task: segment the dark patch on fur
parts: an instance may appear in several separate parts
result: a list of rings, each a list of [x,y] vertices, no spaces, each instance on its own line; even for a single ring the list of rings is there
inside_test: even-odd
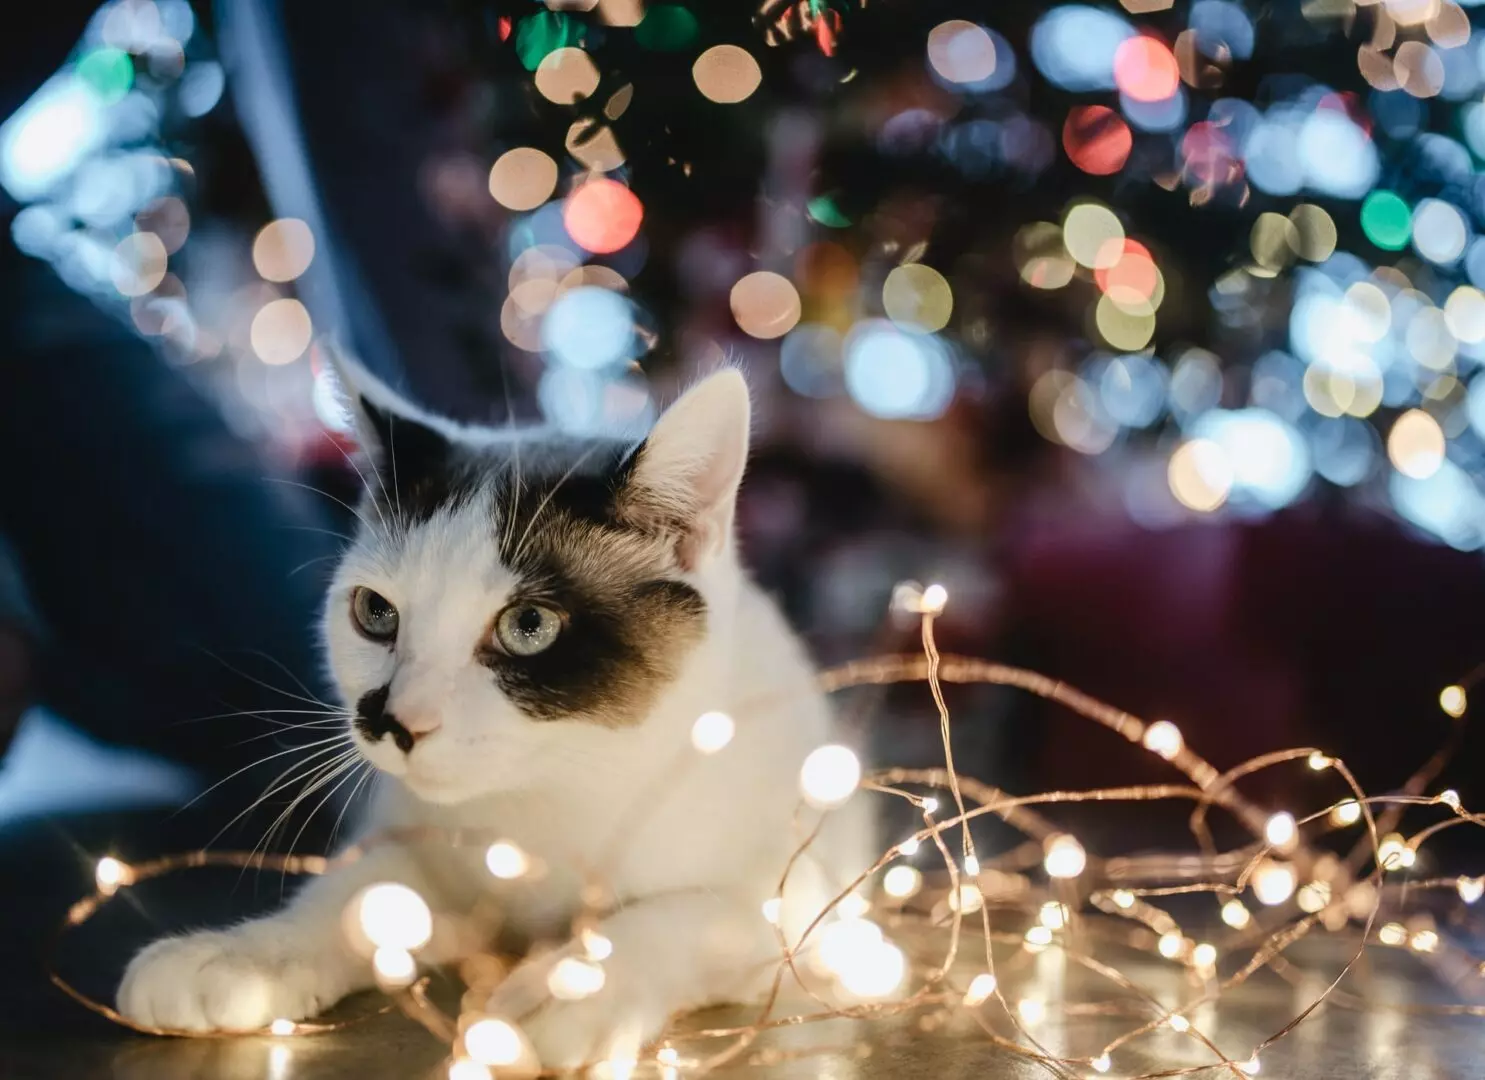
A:
[[[398,748],[405,753],[411,751],[415,741],[412,735],[386,708],[390,686],[384,686],[362,696],[357,705],[357,712],[354,722],[355,726],[369,741],[376,742],[390,734]]]
[[[378,408],[363,400],[361,405],[373,429],[375,474],[366,477],[369,495],[382,517],[407,526],[425,522],[443,507],[469,497],[478,488],[482,474],[477,462],[469,460],[467,455],[436,430],[407,417]]]

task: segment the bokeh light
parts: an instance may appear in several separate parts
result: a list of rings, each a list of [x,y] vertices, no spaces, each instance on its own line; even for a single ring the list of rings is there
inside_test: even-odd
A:
[[[964,20],[949,20],[934,27],[928,36],[927,53],[930,68],[948,82],[956,84],[979,84],[991,79],[996,71],[998,55],[994,40],[985,28]]]
[[[543,57],[534,74],[533,81],[536,88],[543,97],[558,104],[570,105],[585,99],[593,94],[600,82],[600,74],[592,58],[585,49],[569,46],[554,50]]]
[[[313,332],[311,318],[306,308],[299,300],[292,298],[280,298],[264,304],[253,318],[250,328],[250,340],[254,352],[265,364],[282,365],[290,363],[302,356],[309,347]]]
[[[1065,90],[1080,92],[1115,89],[1115,56],[1121,44],[1134,35],[1134,29],[1125,19],[1105,9],[1082,5],[1070,4],[1056,7],[1041,17],[1032,29],[1030,45],[1032,58],[1038,70],[1053,84]]]
[[[1129,37],[1120,43],[1114,54],[1114,81],[1121,93],[1134,101],[1143,103],[1164,101],[1176,95],[1180,82],[1180,73],[1176,58],[1168,46],[1153,37],[1141,34]]]
[[[581,185],[566,198],[563,213],[563,222],[571,238],[589,252],[604,254],[616,252],[628,245],[637,235],[644,216],[643,205],[630,189],[615,181],[604,178],[594,178]]]
[[[952,400],[955,383],[953,366],[946,346],[934,335],[905,331],[885,320],[865,320],[852,329],[843,346],[845,386],[853,400],[867,413],[883,419],[931,420],[942,414]]]
[[[582,286],[565,292],[553,302],[542,323],[541,338],[543,347],[559,362],[578,369],[595,370],[622,364],[634,357],[635,343],[633,305],[626,297],[611,290],[593,286]]]
[[[1062,133],[1063,146],[1070,160],[1082,170],[1092,175],[1110,175],[1119,171],[1127,161],[1133,145],[1133,136],[1127,124],[1111,109],[1099,105],[1077,106],[1069,111]]]
[[[709,48],[698,57],[692,68],[693,79],[700,93],[711,101],[722,104],[732,104],[744,101],[758,89],[762,80],[762,71],[756,59],[746,50],[736,45],[724,44]]]
[[[532,210],[547,201],[554,192],[558,178],[558,169],[554,160],[541,150],[530,147],[518,147],[507,151],[499,157],[491,168],[488,183],[491,196],[504,207],[516,211]]]
[[[736,323],[747,334],[756,338],[770,340],[787,334],[799,321],[802,309],[799,292],[788,278],[770,271],[756,271],[745,276],[735,283],[730,294],[730,305]]]
[[[1439,470],[1444,461],[1445,447],[1445,435],[1437,420],[1421,409],[1412,409],[1401,415],[1393,425],[1387,440],[1388,455],[1394,467],[1405,476],[1417,480],[1427,479]]]
[[[295,280],[309,268],[315,253],[314,237],[307,223],[296,218],[281,218],[264,225],[253,241],[252,256],[255,269],[264,280],[279,283]]]
[[[1066,213],[1063,223],[1063,241],[1067,252],[1079,265],[1089,268],[1106,268],[1115,264],[1123,255],[1122,241],[1125,237],[1124,229],[1117,216],[1107,207],[1095,202],[1081,202],[1072,206]]]
[[[892,321],[905,328],[931,332],[938,331],[948,324],[953,308],[953,296],[948,281],[934,268],[918,263],[911,263],[895,267],[888,275],[883,286],[883,309]]]

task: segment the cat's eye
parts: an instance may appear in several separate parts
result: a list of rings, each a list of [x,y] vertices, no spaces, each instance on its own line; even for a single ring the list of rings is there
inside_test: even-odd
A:
[[[395,639],[399,624],[399,613],[393,604],[375,591],[365,587],[358,587],[353,590],[351,607],[354,624],[362,634],[372,640],[380,642],[389,642]]]
[[[541,653],[552,645],[562,629],[562,620],[558,613],[540,604],[521,602],[504,609],[496,619],[494,631],[499,646],[510,655],[522,657]]]

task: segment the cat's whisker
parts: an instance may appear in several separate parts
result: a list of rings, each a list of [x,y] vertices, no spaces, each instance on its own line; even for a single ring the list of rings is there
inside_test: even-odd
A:
[[[316,716],[325,719],[346,719],[349,715],[343,710],[319,709],[244,709],[175,721],[172,726],[180,726],[219,720],[252,717],[284,727],[293,727],[299,725],[273,720],[274,716]]]
[[[329,554],[317,556],[307,560],[301,563],[291,570],[286,576],[286,580],[295,576],[299,573],[311,566],[317,563],[341,558],[341,553],[337,552]]]
[[[219,655],[203,647],[198,647],[202,653],[219,664],[228,671],[254,685],[285,698],[331,711],[341,707],[317,698],[281,661],[259,650],[246,650],[248,654],[258,656],[285,671],[304,693],[297,694],[257,678],[235,667]]]
[[[344,773],[354,768],[356,763],[354,756],[347,756],[329,761],[308,778],[304,779],[302,788],[279,815],[264,837],[263,844],[265,853],[280,829],[290,822],[294,813],[305,800]],[[253,848],[256,853],[258,844]]]
[[[350,717],[339,717],[330,719],[293,724],[287,724],[268,721],[274,724],[274,729],[239,741],[233,746],[242,746],[254,742],[283,735],[287,732],[301,730],[331,730],[343,727],[349,722]]]
[[[353,763],[348,767],[339,771],[345,773],[309,812],[305,817],[298,831],[290,842],[286,854],[292,855],[300,840],[318,812],[349,782],[357,779],[360,765]],[[281,879],[281,892],[286,876]],[[329,783],[328,779],[323,783]]]
[[[528,522],[515,551],[508,560],[513,564],[519,564],[530,536],[544,511],[564,485],[599,447],[596,443],[584,450],[577,459],[562,475],[555,484],[544,496]]]
[[[268,481],[302,489],[309,492],[317,494],[334,502],[355,516],[370,534],[376,535],[377,530],[359,510],[332,494],[308,484],[286,478],[268,477]]]
[[[330,746],[321,749],[293,763],[270,781],[261,794],[222,827],[205,846],[210,847],[229,829],[264,803],[267,799],[301,781],[325,765],[337,763],[356,751],[354,746],[336,753],[336,747]],[[310,766],[303,774],[284,779],[305,766]],[[336,755],[325,761],[315,762],[328,754]]]
[[[229,781],[270,761],[295,753],[314,748],[342,742],[350,742],[350,733],[343,733],[328,738],[287,748],[253,761],[214,783],[175,811],[176,814],[184,811]]]
[[[336,447],[346,462],[356,474],[363,489],[369,491],[370,487],[363,472],[352,457],[339,442],[335,442]],[[376,463],[374,455],[367,454],[366,459],[371,466],[381,492],[383,501],[388,498],[388,493]],[[394,535],[394,531],[382,510],[380,502],[373,498],[372,503],[386,535]],[[397,510],[400,517],[400,502]]]
[[[350,809],[354,806],[356,798],[369,779],[374,781],[380,774],[368,760],[363,763],[361,776],[341,807],[331,831],[327,847],[327,853],[334,850],[335,843],[342,825]]]
[[[247,649],[245,654],[259,657],[271,664],[288,676],[301,693],[313,703],[325,708],[334,709],[339,707],[319,699],[311,688],[286,664],[281,660],[269,653],[260,649]]]

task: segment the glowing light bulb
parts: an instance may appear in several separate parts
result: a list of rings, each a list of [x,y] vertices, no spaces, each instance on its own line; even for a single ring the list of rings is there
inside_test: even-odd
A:
[[[718,752],[731,742],[735,733],[735,723],[728,714],[717,711],[711,711],[702,714],[694,723],[691,733],[692,745],[700,752],[708,755]]]
[[[1089,1063],[1096,1073],[1107,1073],[1110,1069],[1112,1065],[1111,1056],[1106,1053],[1094,1058]]]
[[[522,877],[529,869],[529,857],[513,842],[501,840],[494,843],[487,849],[485,860],[488,871],[497,878],[511,880]]]
[[[1192,962],[1198,969],[1210,969],[1214,967],[1216,962],[1218,953],[1216,947],[1212,944],[1203,942],[1196,945],[1192,950],[1191,956]]]
[[[1239,900],[1234,898],[1227,901],[1221,909],[1221,919],[1228,925],[1236,929],[1244,929],[1251,921],[1251,914],[1244,904]]]
[[[862,918],[870,911],[870,902],[864,897],[857,893],[851,893],[843,897],[835,909],[838,917],[845,920]]]
[[[1066,905],[1055,901],[1049,901],[1042,904],[1039,910],[1039,921],[1041,925],[1051,930],[1061,930],[1067,925],[1070,913]]]
[[[523,1040],[521,1034],[510,1024],[501,1019],[487,1018],[477,1021],[468,1028],[463,1039],[465,1049],[469,1057],[484,1066],[507,1066],[515,1064],[523,1054]]]
[[[1441,691],[1439,697],[1439,703],[1442,710],[1451,717],[1458,718],[1464,714],[1468,706],[1466,690],[1458,685],[1450,685]]]
[[[565,957],[557,962],[549,974],[547,981],[548,988],[555,998],[566,1001],[575,1001],[591,996],[603,988],[606,978],[603,968],[597,964],[575,957]]]
[[[1378,939],[1383,944],[1391,946],[1399,946],[1407,940],[1407,931],[1401,924],[1393,922],[1383,925],[1378,932]]]
[[[409,985],[416,977],[416,963],[410,951],[397,947],[382,946],[377,948],[373,956],[373,968],[378,981],[382,986],[395,987]]]
[[[1432,930],[1425,929],[1414,934],[1410,943],[1414,950],[1421,953],[1431,953],[1437,950],[1439,942],[1439,935]]]
[[[486,1066],[470,1058],[460,1058],[452,1062],[448,1071],[448,1080],[490,1080],[491,1074]]]
[[[1333,764],[1333,760],[1329,757],[1317,751],[1310,753],[1308,760],[1308,764],[1311,769],[1317,771],[1322,771],[1328,768]]]
[[[1044,851],[1044,869],[1051,878],[1069,879],[1078,877],[1085,869],[1087,860],[1086,852],[1079,841],[1071,834],[1057,834],[1047,839]]]
[[[1168,1021],[1170,1027],[1178,1033],[1184,1033],[1190,1030],[1190,1022],[1186,1016],[1179,1014],[1172,1014]]]
[[[1470,878],[1461,876],[1457,881],[1456,886],[1460,898],[1467,904],[1475,904],[1485,893],[1485,877]]]
[[[1355,824],[1362,817],[1362,806],[1355,800],[1345,800],[1335,805],[1330,814],[1330,819],[1336,826],[1344,826]]]
[[[1017,1011],[1022,1021],[1027,1024],[1038,1024],[1046,1017],[1046,1004],[1039,998],[1024,998],[1017,1003]]]
[[[915,867],[904,865],[898,865],[889,869],[883,879],[883,890],[887,895],[896,899],[905,899],[914,895],[921,889],[922,875]]]
[[[1453,810],[1457,811],[1461,809],[1461,800],[1458,792],[1453,789],[1446,789],[1437,796],[1437,801]]]
[[[1145,730],[1142,744],[1149,750],[1168,760],[1175,758],[1185,746],[1180,730],[1174,724],[1167,721],[1158,721]]]
[[[132,879],[132,869],[117,859],[110,856],[106,856],[98,860],[95,870],[95,880],[98,890],[104,894],[111,895],[122,885],[129,883]]]
[[[1239,1063],[1238,1068],[1250,1076],[1257,1075],[1260,1071],[1261,1065],[1258,1057],[1256,1054],[1246,1062]]]
[[[1269,844],[1281,850],[1291,847],[1297,839],[1297,825],[1294,816],[1286,811],[1275,814],[1268,819],[1265,828],[1265,836]]]
[[[614,946],[611,939],[602,934],[590,929],[586,929],[580,934],[580,939],[588,958],[594,961],[603,961],[612,955]]]
[[[1052,943],[1054,939],[1053,931],[1044,925],[1036,925],[1029,928],[1024,934],[1024,944],[1028,951],[1038,952],[1044,949]]]
[[[1162,956],[1168,959],[1173,959],[1179,956],[1184,950],[1184,938],[1179,932],[1171,931],[1161,935],[1157,944],[1158,950]]]
[[[1260,866],[1253,876],[1252,883],[1255,895],[1261,903],[1270,906],[1277,906],[1287,901],[1293,893],[1296,883],[1294,869],[1287,864],[1269,861]]]
[[[833,744],[820,747],[809,754],[801,768],[800,785],[806,802],[818,809],[830,809],[844,804],[857,791],[861,776],[861,766],[856,754],[847,747]]]
[[[779,924],[781,916],[782,900],[779,896],[764,901],[761,908],[763,917],[766,921],[775,926]]]
[[[898,850],[900,854],[906,857],[910,857],[916,854],[920,848],[921,843],[915,835],[901,842],[898,846]]]
[[[1402,836],[1396,833],[1391,833],[1384,837],[1379,844],[1377,854],[1378,864],[1387,870],[1392,871],[1401,870],[1412,863],[1406,858],[1409,850]]]
[[[1329,883],[1315,879],[1299,889],[1296,897],[1296,901],[1301,910],[1311,914],[1321,911],[1330,903],[1332,894]]]
[[[937,615],[941,613],[945,606],[948,598],[947,590],[940,584],[930,584],[923,592],[921,600],[921,610],[926,614]]]
[[[385,949],[408,951],[420,948],[430,940],[433,931],[432,915],[428,905],[418,893],[404,884],[385,882],[370,886],[361,895],[359,910],[359,923],[366,937],[378,950]]]
[[[997,986],[997,979],[993,974],[983,973],[974,977],[964,997],[963,1004],[969,1007],[976,1007],[982,1004],[994,994]]]
[[[281,1037],[292,1035],[294,1034],[297,1026],[294,1021],[286,1018],[279,1018],[272,1021],[269,1027],[270,1034]]]
[[[669,1067],[673,1067],[679,1064],[680,1058],[678,1051],[675,1048],[666,1046],[660,1049],[656,1054],[657,1063],[663,1066]]]
[[[906,959],[901,949],[889,942],[880,940],[852,956],[851,960],[838,970],[837,976],[841,986],[852,995],[865,999],[878,999],[888,997],[901,985],[907,970]]]
[[[983,905],[983,895],[977,884],[967,883],[960,885],[956,893],[950,896],[949,903],[951,910],[961,914],[972,914],[978,912]]]
[[[978,859],[973,854],[965,857],[963,868],[963,873],[970,877],[978,877],[981,871],[981,867]]]
[[[931,815],[937,812],[939,808],[939,802],[936,798],[928,797],[922,800],[922,808],[925,813]]]
[[[1130,891],[1121,889],[1115,891],[1112,895],[1112,899],[1116,906],[1123,910],[1129,910],[1136,904],[1136,896]]]

